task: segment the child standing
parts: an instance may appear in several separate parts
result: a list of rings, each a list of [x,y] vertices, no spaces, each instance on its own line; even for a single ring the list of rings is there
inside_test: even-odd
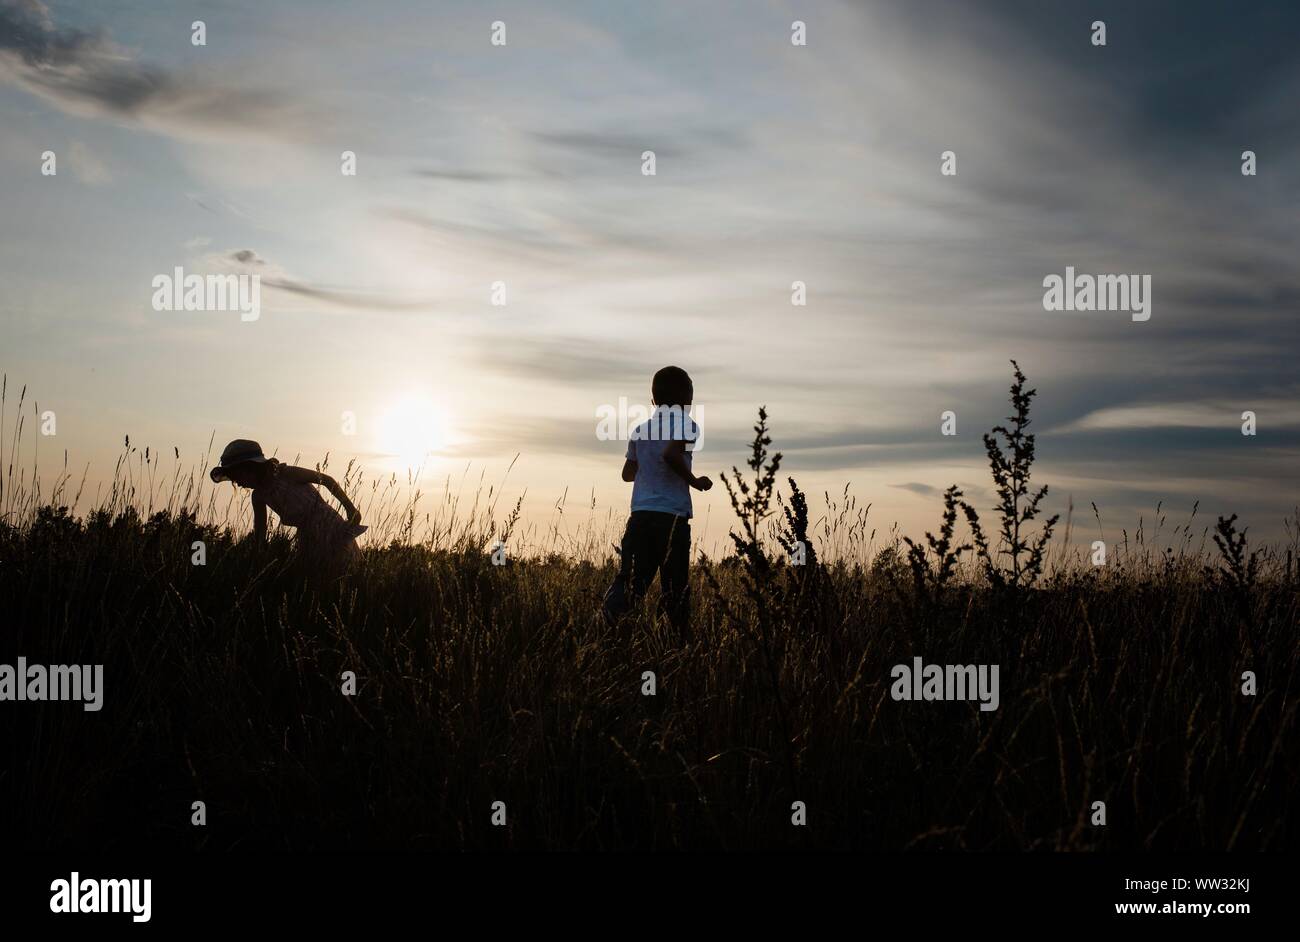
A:
[[[679,367],[668,366],[653,375],[651,391],[655,409],[650,419],[631,431],[621,479],[633,483],[631,512],[622,542],[620,574],[607,593],[602,611],[611,624],[640,601],[658,573],[660,577],[660,614],[666,614],[678,632],[684,635],[689,618],[689,563],[692,508],[691,487],[705,492],[712,487],[712,480],[692,474],[692,448],[699,436],[699,428],[687,413],[693,401],[693,384],[688,374]]]
[[[327,569],[340,567],[360,555],[354,538],[368,529],[360,524],[360,514],[341,487],[331,476],[266,458],[257,442],[237,439],[226,446],[219,465],[211,470],[210,477],[214,482],[228,481],[252,490],[251,498],[254,515],[254,535],[258,542],[265,540],[268,508],[275,512],[282,524],[296,528],[299,548],[311,563]],[[316,485],[326,487],[348,514],[345,521],[320,495]]]

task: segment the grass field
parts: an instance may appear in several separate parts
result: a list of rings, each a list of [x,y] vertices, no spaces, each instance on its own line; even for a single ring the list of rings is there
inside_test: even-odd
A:
[[[105,704],[97,714],[71,704],[0,704],[10,755],[0,771],[8,844],[28,849],[566,849],[1281,850],[1296,846],[1297,750],[1297,579],[1287,547],[1246,547],[1232,520],[1112,547],[1106,566],[1092,566],[1044,537],[1053,521],[1034,521],[1027,422],[1029,397],[1021,385],[1012,425],[989,438],[995,486],[1013,500],[992,528],[948,492],[938,535],[863,551],[865,518],[851,501],[828,498],[825,513],[812,513],[790,483],[782,485],[760,430],[745,490],[735,489],[735,553],[694,566],[692,627],[685,642],[647,611],[612,629],[597,614],[617,561],[598,552],[536,554],[493,566],[488,549],[512,524],[488,500],[424,541],[397,532],[340,579],[303,571],[286,537],[259,548],[213,519],[190,482],[173,481],[158,507],[126,460],[116,488],[85,516],[68,512],[62,483],[47,497],[9,470],[0,537],[0,663],[104,664]],[[975,702],[901,702],[890,698],[891,668],[919,656],[932,663],[1000,665],[1000,708],[982,713]],[[789,565],[786,549],[802,540],[811,551],[804,566]],[[807,826],[791,824],[793,801],[806,803]],[[191,824],[193,802],[205,802],[207,824]],[[194,540],[206,543],[206,565],[192,564]],[[507,825],[491,824],[495,801],[505,802]],[[356,695],[342,693],[344,671],[356,673]],[[1243,671],[1254,671],[1257,693],[1243,694]],[[1091,823],[1096,801],[1105,802],[1106,825]],[[654,672],[655,695],[644,695],[645,671]]]

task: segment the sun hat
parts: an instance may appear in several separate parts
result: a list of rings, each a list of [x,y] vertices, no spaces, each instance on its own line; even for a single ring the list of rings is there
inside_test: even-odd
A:
[[[269,460],[264,455],[261,447],[257,442],[250,440],[234,440],[227,445],[222,453],[219,465],[210,470],[210,478],[215,482],[229,481],[228,471],[237,466],[250,463],[265,463]]]

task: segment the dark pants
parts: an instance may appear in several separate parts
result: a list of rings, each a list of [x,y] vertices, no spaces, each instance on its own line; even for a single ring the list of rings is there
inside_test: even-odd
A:
[[[659,612],[667,615],[675,628],[684,635],[689,618],[690,605],[689,592],[690,519],[665,512],[647,511],[632,511],[621,545],[621,568],[617,580],[606,595],[604,609],[605,617],[612,622],[639,603],[651,585],[657,572],[661,578]]]

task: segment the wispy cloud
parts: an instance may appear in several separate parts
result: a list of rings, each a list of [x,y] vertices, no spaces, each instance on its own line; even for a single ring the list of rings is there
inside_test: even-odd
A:
[[[515,174],[473,170],[442,168],[421,168],[413,171],[413,175],[422,179],[447,182],[468,183],[496,183],[517,178]]]
[[[1154,403],[1137,403],[1096,410],[1056,429],[1057,433],[1136,429],[1180,428],[1225,429],[1238,430],[1242,423],[1242,414],[1246,411],[1254,412],[1258,421],[1274,428],[1300,426],[1300,403],[1295,399],[1272,399],[1257,396],[1235,402],[1218,402],[1197,401]]]
[[[56,26],[49,8],[38,0],[3,0],[0,4],[0,79],[17,85],[72,114],[130,121],[163,132],[208,135],[214,132],[287,135],[304,133],[312,126],[300,104],[278,93],[179,73],[144,63],[130,50],[116,44],[104,30],[89,32]]]
[[[889,486],[908,491],[926,497],[932,497],[942,493],[941,489],[933,486],[917,482],[908,482],[910,483],[894,484]]]
[[[215,270],[259,275],[263,287],[352,310],[414,311],[427,310],[434,306],[429,300],[402,299],[375,292],[339,287],[308,284],[296,279],[278,265],[269,262],[252,249],[239,249],[210,255],[204,260],[207,267]]]

